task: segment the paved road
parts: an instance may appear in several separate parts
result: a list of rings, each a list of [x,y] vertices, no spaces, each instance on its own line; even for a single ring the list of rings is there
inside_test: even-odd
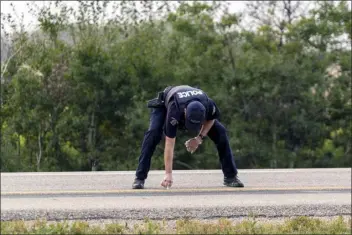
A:
[[[85,172],[43,173],[1,173],[1,220],[22,219],[29,220],[40,217],[48,219],[142,219],[147,216],[156,219],[162,218],[175,219],[182,217],[212,218],[225,216],[230,217],[239,217],[251,214],[268,217],[275,217],[301,215],[330,216],[351,214],[351,168],[342,169],[295,169],[241,170],[239,175],[246,188],[228,188],[222,186],[222,174],[220,170],[200,171],[174,171],[174,186],[169,190],[162,189],[159,184],[163,177],[163,171],[151,171],[146,184],[146,190],[132,190],[131,185],[135,172]]]

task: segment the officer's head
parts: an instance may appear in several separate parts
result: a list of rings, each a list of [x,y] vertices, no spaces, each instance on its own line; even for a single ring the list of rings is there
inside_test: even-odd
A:
[[[187,106],[185,110],[185,125],[186,129],[192,132],[199,133],[200,130],[202,125],[205,120],[205,116],[206,110],[203,104],[198,101],[191,101]]]

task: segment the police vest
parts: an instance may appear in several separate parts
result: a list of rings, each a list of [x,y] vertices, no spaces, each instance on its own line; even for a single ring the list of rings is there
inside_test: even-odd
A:
[[[198,101],[203,104],[206,109],[207,112],[208,110],[208,98],[207,94],[203,91],[199,89],[190,86],[184,85],[180,85],[182,86],[176,86],[170,89],[167,93],[165,99],[165,106],[167,107],[169,103],[172,99],[175,100],[177,107],[182,113],[187,104],[193,101]]]

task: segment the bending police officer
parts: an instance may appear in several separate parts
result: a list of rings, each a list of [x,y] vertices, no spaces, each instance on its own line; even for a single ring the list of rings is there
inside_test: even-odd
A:
[[[196,135],[184,143],[188,151],[193,153],[199,146],[207,135],[216,146],[224,177],[223,185],[231,187],[244,187],[243,183],[239,180],[237,168],[235,164],[233,154],[230,148],[229,142],[225,128],[218,119],[220,114],[219,110],[214,101],[208,97],[206,93],[200,89],[185,85],[167,87],[163,92],[159,92],[158,97],[148,102],[148,107],[152,109],[150,117],[150,122],[148,130],[145,133],[139,158],[139,162],[132,188],[135,189],[143,189],[145,181],[147,178],[151,163],[151,159],[157,146],[161,141],[163,133],[165,134],[164,165],[165,163],[165,176],[161,184],[164,187],[171,187],[173,182],[172,171],[173,156],[177,129],[186,129]]]

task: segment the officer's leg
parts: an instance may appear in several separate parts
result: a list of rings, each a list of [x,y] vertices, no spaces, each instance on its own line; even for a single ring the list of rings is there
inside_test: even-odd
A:
[[[148,173],[150,169],[151,162],[151,158],[154,152],[162,137],[163,128],[166,114],[166,108],[162,107],[158,108],[153,108],[150,117],[150,122],[148,130],[145,132],[144,137],[142,144],[141,150],[141,154],[139,157],[139,163],[138,167],[136,171],[136,178],[144,181],[147,177]]]
[[[237,176],[238,173],[234,158],[232,151],[230,147],[229,141],[225,127],[217,120],[215,120],[213,127],[209,130],[208,134],[209,138],[213,141],[217,148],[220,161],[222,169],[224,176],[224,184],[228,186],[243,187],[243,184],[239,180]]]

